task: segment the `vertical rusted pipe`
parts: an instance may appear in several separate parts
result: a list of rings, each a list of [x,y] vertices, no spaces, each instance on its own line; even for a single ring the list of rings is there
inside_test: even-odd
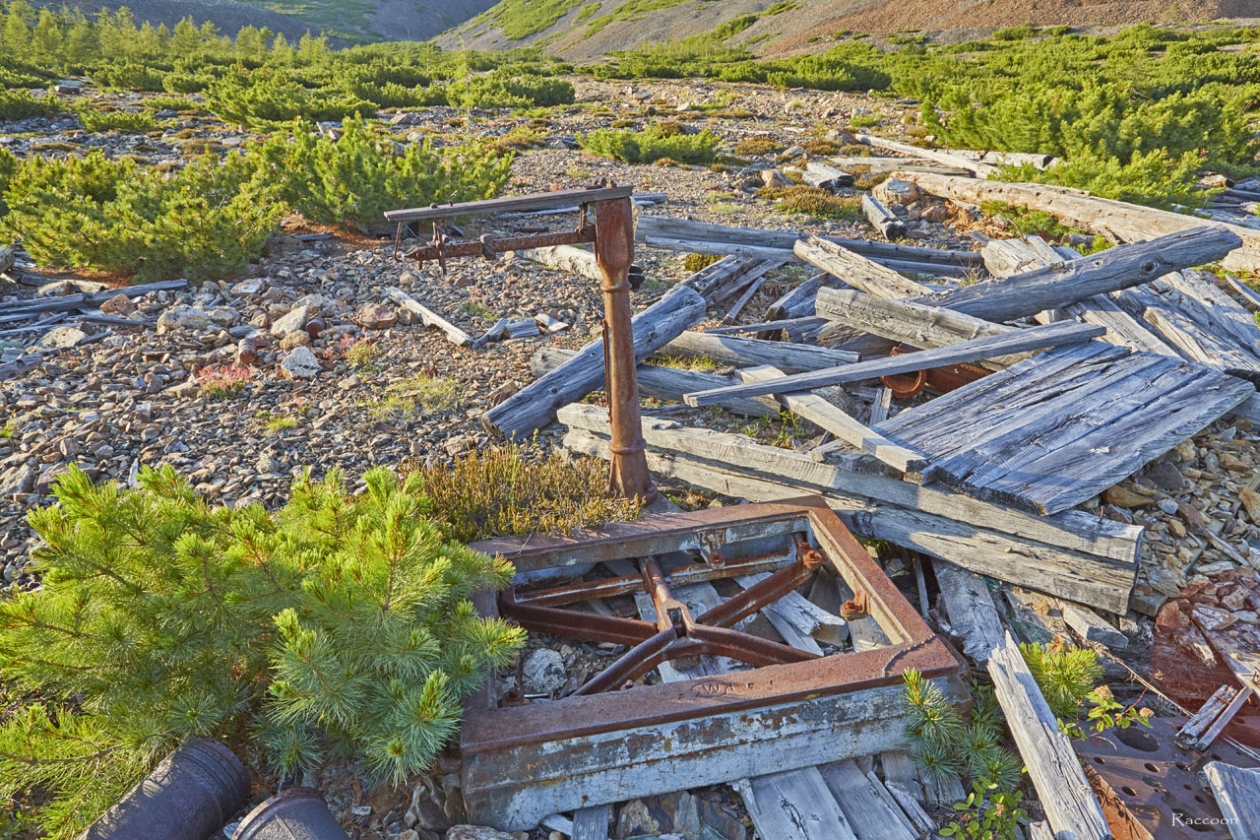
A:
[[[595,257],[603,278],[601,285],[605,304],[606,389],[610,414],[611,439],[610,444],[611,458],[610,489],[614,495],[640,498],[646,503],[653,501],[657,495],[646,463],[645,444],[642,434],[630,300],[629,270],[633,259],[633,223],[631,198],[593,202],[596,227]]]
[[[80,834],[77,840],[137,840],[141,838],[162,838],[166,840],[205,840],[217,831],[244,805],[249,792],[249,774],[237,758],[227,747],[211,739],[194,737],[178,748],[106,813]]]

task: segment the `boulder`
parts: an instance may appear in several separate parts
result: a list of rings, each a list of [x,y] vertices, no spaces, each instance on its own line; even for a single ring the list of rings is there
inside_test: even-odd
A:
[[[280,361],[279,370],[281,377],[292,379],[309,379],[315,377],[321,370],[318,360],[313,352],[306,346],[297,346]]]

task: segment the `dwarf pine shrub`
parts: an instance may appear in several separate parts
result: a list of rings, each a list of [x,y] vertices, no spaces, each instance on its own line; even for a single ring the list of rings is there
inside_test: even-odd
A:
[[[68,838],[97,816],[181,739],[201,733],[236,743],[255,738],[266,761],[283,771],[315,767],[333,753],[359,761],[376,780],[395,781],[426,770],[457,730],[461,702],[492,668],[509,663],[523,642],[523,631],[476,615],[468,598],[478,589],[499,589],[511,581],[512,566],[451,541],[417,475],[401,478],[381,467],[365,473],[365,491],[352,496],[336,471],[317,482],[307,472],[294,482],[290,501],[281,509],[209,507],[170,466],[142,471],[138,488],[129,491],[111,483],[97,485],[74,467],[54,488],[58,504],[32,512],[29,522],[44,541],[32,556],[44,587],[0,603],[0,664],[17,705],[0,728],[0,797],[19,803],[38,793],[38,820],[50,838]]]
[[[599,129],[579,139],[585,149],[599,156],[630,163],[652,163],[663,159],[692,164],[708,163],[713,160],[721,140],[719,136],[707,130],[694,134],[681,133],[672,123],[662,123],[649,126],[641,132]]]

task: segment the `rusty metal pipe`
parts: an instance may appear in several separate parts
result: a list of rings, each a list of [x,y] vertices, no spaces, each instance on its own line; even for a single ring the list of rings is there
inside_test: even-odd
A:
[[[654,636],[660,630],[651,623],[639,620],[583,613],[560,609],[516,602],[511,590],[505,590],[500,596],[500,613],[531,632],[541,632],[561,637],[585,639],[621,644],[636,645]]]
[[[642,433],[630,299],[629,269],[633,261],[633,229],[632,200],[628,197],[593,203],[596,230],[595,249],[596,263],[604,279],[601,284],[605,305],[606,391],[610,414],[610,492],[623,497],[639,497],[647,504],[655,500],[657,492],[648,470]]]
[[[585,696],[619,688],[626,683],[648,672],[670,658],[669,653],[679,637],[675,629],[671,627],[658,633],[625,653],[614,663],[591,679],[577,690],[574,694]]]
[[[116,804],[78,836],[77,840],[135,840],[139,838],[161,838],[165,840],[205,840],[219,830],[233,814],[243,808],[249,793],[249,775],[244,766],[226,746],[208,738],[194,737],[175,750]]]
[[[321,794],[311,788],[297,787],[285,791],[261,803],[244,818],[232,836],[232,840],[349,840],[348,836],[330,812]]]

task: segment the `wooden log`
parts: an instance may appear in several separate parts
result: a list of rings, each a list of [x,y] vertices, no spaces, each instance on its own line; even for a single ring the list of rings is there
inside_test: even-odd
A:
[[[805,333],[811,330],[816,331],[828,322],[827,319],[815,316],[802,317],[760,322],[751,324],[739,324],[705,329],[705,333],[711,335],[736,335],[746,333],[758,333],[757,338],[766,339],[765,334],[781,334],[785,331],[795,334]]]
[[[527,437],[553,420],[557,408],[573,401],[602,386],[605,378],[603,338],[586,344],[573,359],[527,386],[483,415],[483,423],[512,440]],[[640,361],[655,352],[705,316],[705,301],[696,290],[680,284],[651,306],[633,318],[632,329],[636,360]]]
[[[782,265],[784,260],[780,258],[763,259],[728,256],[702,269],[683,281],[679,285],[689,286],[699,293],[709,305],[714,305],[739,289],[763,276],[770,271]]]
[[[796,241],[793,251],[799,258],[839,279],[847,285],[876,296],[893,299],[928,294],[928,289],[888,268],[872,261],[841,246],[812,235],[808,240]]]
[[[552,269],[569,273],[598,282],[603,282],[603,276],[597,265],[594,253],[569,245],[559,245],[518,251],[516,255]],[[632,265],[630,271],[631,276],[637,275],[641,280],[644,270],[638,265]]]
[[[699,242],[739,244],[782,251],[792,249],[796,241],[808,237],[805,232],[732,227],[662,216],[640,214],[636,226],[636,241],[644,241],[650,237],[677,240],[694,240]],[[827,240],[878,262],[892,261],[968,269],[984,268],[982,258],[975,252],[893,244],[870,240],[826,237]]]
[[[1044,310],[1059,308],[1095,295],[1139,285],[1171,272],[1216,261],[1239,245],[1239,237],[1222,228],[1201,227],[1164,236],[1154,240],[1116,247],[1086,258],[1056,264],[1046,268],[919,298],[914,301],[954,309],[986,320],[1000,322],[1034,315]]]
[[[1116,346],[1127,347],[1134,350],[1172,356],[1179,355],[1171,346],[1162,340],[1143,323],[1135,319],[1123,309],[1108,295],[1098,295],[1069,305],[1064,309],[1068,315],[1082,322],[1102,326],[1107,330],[1101,339]]]
[[[855,331],[875,335],[895,343],[921,349],[947,346],[984,337],[1016,333],[1016,328],[990,322],[952,310],[904,301],[880,298],[868,294],[838,289],[821,289],[817,296],[816,311],[831,322]],[[981,365],[995,369],[1007,367],[1026,357],[1023,353],[980,361]]]
[[[839,189],[852,187],[854,183],[853,175],[836,167],[816,161],[808,161],[802,176],[802,181],[809,186],[819,187],[834,192]]]
[[[1063,620],[1071,630],[1086,642],[1100,644],[1113,649],[1126,649],[1128,644],[1128,638],[1122,633],[1091,610],[1071,604],[1064,604],[1062,610]]]
[[[740,367],[758,366],[770,364],[785,370],[808,371],[854,362],[858,359],[858,354],[809,345],[802,345],[733,336],[722,334],[718,335],[690,331],[680,334],[659,350],[663,356],[706,357],[722,363]]]
[[[15,378],[40,367],[44,360],[44,355],[37,353],[29,353],[9,363],[0,365],[0,382]]]
[[[903,177],[931,194],[976,204],[994,201],[1051,213],[1069,226],[1103,235],[1118,242],[1133,242],[1200,227],[1204,224],[1202,220],[1172,212],[1091,196],[1075,189],[1037,184],[1023,184],[907,172]],[[1222,265],[1228,269],[1251,272],[1260,272],[1260,232],[1236,225],[1214,225],[1232,231],[1242,243],[1222,259]]]
[[[1058,722],[1037,685],[1014,639],[1007,633],[1002,645],[993,650],[987,665],[997,697],[1035,788],[1049,824],[1056,836],[1068,831],[1077,840],[1110,840],[1111,833],[1102,810],[1083,772],[1069,741],[1059,730]]]
[[[815,314],[814,302],[817,292],[827,281],[828,276],[824,273],[813,276],[785,293],[768,307],[765,314],[765,320],[772,321],[811,316]]]
[[[1255,770],[1240,768],[1217,761],[1207,763],[1204,769],[1231,836],[1235,840],[1260,840],[1260,773]]]
[[[795,414],[811,422],[861,451],[869,454],[902,473],[921,474],[928,464],[928,459],[922,455],[890,441],[846,413],[820,396],[814,394],[774,395],[779,403]],[[780,378],[784,375],[782,370],[768,366],[740,371],[743,381],[748,382]]]
[[[934,568],[949,622],[955,633],[963,638],[963,652],[978,664],[986,663],[992,650],[1003,643],[1004,630],[991,594],[983,578],[950,563],[936,563]]]
[[[907,229],[905,223],[894,214],[876,198],[869,194],[863,194],[861,198],[861,206],[869,222],[888,240],[900,239],[906,237]]]
[[[924,172],[947,175],[958,175],[969,177],[970,171],[961,167],[942,164],[922,158],[913,158],[878,156],[873,155],[868,157],[858,156],[829,156],[828,161],[854,174],[878,174],[902,171]]]
[[[721,323],[725,325],[730,325],[736,323],[740,314],[760,288],[764,280],[764,276],[756,279],[748,285],[746,289],[731,307],[723,318]]]
[[[747,384],[687,394],[684,398],[688,405],[699,406],[713,404],[731,396],[759,396],[771,393],[790,393],[941,366],[994,358],[1034,350],[1080,343],[1100,335],[1105,331],[1097,326],[1063,322],[1005,334],[985,337],[945,347],[788,376],[782,380]]]
[[[458,346],[470,346],[474,344],[474,339],[468,334],[436,313],[421,304],[401,289],[393,287],[385,288],[385,295],[398,304],[403,308],[419,317],[425,326],[436,327],[443,331],[450,342]],[[507,327],[510,331],[511,324]]]
[[[989,274],[996,278],[1002,278],[1034,269],[1044,268],[1063,261],[1062,257],[1053,250],[1043,239],[1033,234],[1027,237],[1003,240],[995,239],[986,244],[981,252]]]
[[[120,294],[132,298],[163,291],[181,291],[188,288],[189,281],[181,279],[121,287],[98,292],[50,297],[6,303],[0,303],[0,315],[31,314],[70,311],[78,309],[99,309],[99,305]]]
[[[572,826],[571,840],[608,840],[609,825],[612,819],[612,806],[608,804],[603,804],[575,811]]]
[[[681,403],[683,394],[698,387],[716,387],[726,384],[734,384],[741,381],[733,376],[725,376],[644,363],[637,367],[637,378],[641,394],[646,397],[670,402]],[[724,409],[740,415],[752,417],[779,417],[780,411],[778,403],[769,396],[747,400],[736,400],[721,404]],[[576,356],[577,351],[551,347],[542,347],[531,357],[531,370],[535,376],[540,378]]]
[[[978,178],[987,178],[998,171],[998,167],[960,155],[948,152],[926,149],[904,143],[870,135],[860,135],[856,138],[859,143],[878,148],[932,161],[971,172]]]

